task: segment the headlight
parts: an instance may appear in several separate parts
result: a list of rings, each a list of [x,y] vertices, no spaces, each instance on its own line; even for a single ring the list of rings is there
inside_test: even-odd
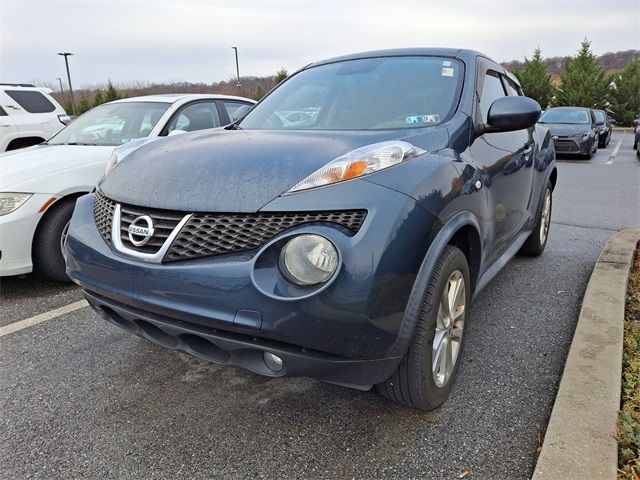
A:
[[[108,175],[115,167],[118,164],[119,160],[117,149],[115,147],[108,162],[105,171],[105,175]]]
[[[16,210],[28,200],[33,194],[27,193],[17,193],[7,192],[5,193],[0,193],[0,216],[8,214]]]
[[[591,136],[591,132],[586,133],[581,136],[582,140],[586,140]]]
[[[333,160],[291,188],[287,193],[291,193],[312,188],[335,183],[366,175],[387,168],[425,153],[422,149],[403,141],[389,141],[369,145],[352,151]]]
[[[332,243],[322,236],[311,234],[303,234],[295,237],[284,246],[280,254],[280,268],[284,276],[294,283],[305,286],[315,285],[327,281],[335,272],[338,266],[338,252]]]

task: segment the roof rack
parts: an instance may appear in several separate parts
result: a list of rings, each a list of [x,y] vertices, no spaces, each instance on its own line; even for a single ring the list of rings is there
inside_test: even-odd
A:
[[[20,83],[8,83],[0,82],[0,85],[4,86],[21,87],[34,87],[35,89],[35,85],[34,84]]]

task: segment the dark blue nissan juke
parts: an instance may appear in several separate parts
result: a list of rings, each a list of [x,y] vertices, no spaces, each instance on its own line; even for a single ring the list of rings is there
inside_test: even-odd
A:
[[[121,328],[157,344],[219,364],[234,365],[265,376],[307,376],[359,389],[374,387],[390,399],[418,409],[434,409],[448,397],[460,364],[471,300],[514,254],[539,255],[544,251],[549,229],[553,191],[557,176],[553,143],[546,129],[536,124],[541,108],[500,65],[475,51],[446,49],[403,49],[351,55],[310,64],[285,80],[240,120],[225,128],[172,136],[140,147],[120,162],[116,157],[95,192],[78,200],[66,240],[67,271],[99,315]]]

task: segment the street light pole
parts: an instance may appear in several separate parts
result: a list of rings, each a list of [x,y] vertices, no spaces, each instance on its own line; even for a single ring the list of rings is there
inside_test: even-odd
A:
[[[68,56],[74,55],[72,53],[66,52],[60,52],[62,53],[58,53],[58,55],[64,56],[68,81],[71,100],[72,111],[73,115],[76,115],[76,111],[75,106],[73,91],[72,87],[70,74],[68,60]]]
[[[239,69],[238,56],[238,52],[237,47],[231,47],[235,52],[235,56],[237,75],[237,81],[238,95],[241,96],[241,88],[242,86],[240,80]]]
[[[62,79],[60,77],[56,77],[56,78],[59,82],[60,89],[62,101],[64,102],[64,91],[62,83]]]

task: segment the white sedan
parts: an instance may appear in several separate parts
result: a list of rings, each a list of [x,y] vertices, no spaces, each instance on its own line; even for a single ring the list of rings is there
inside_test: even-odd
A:
[[[173,133],[219,127],[230,123],[237,109],[246,106],[251,107],[255,102],[247,98],[218,95],[192,94],[172,94],[129,98],[101,105],[82,115],[44,144],[0,155],[0,277],[31,272],[34,266],[49,277],[62,281],[67,280],[62,247],[69,221],[77,198],[91,191],[103,174],[114,148],[138,138],[165,136]]]

